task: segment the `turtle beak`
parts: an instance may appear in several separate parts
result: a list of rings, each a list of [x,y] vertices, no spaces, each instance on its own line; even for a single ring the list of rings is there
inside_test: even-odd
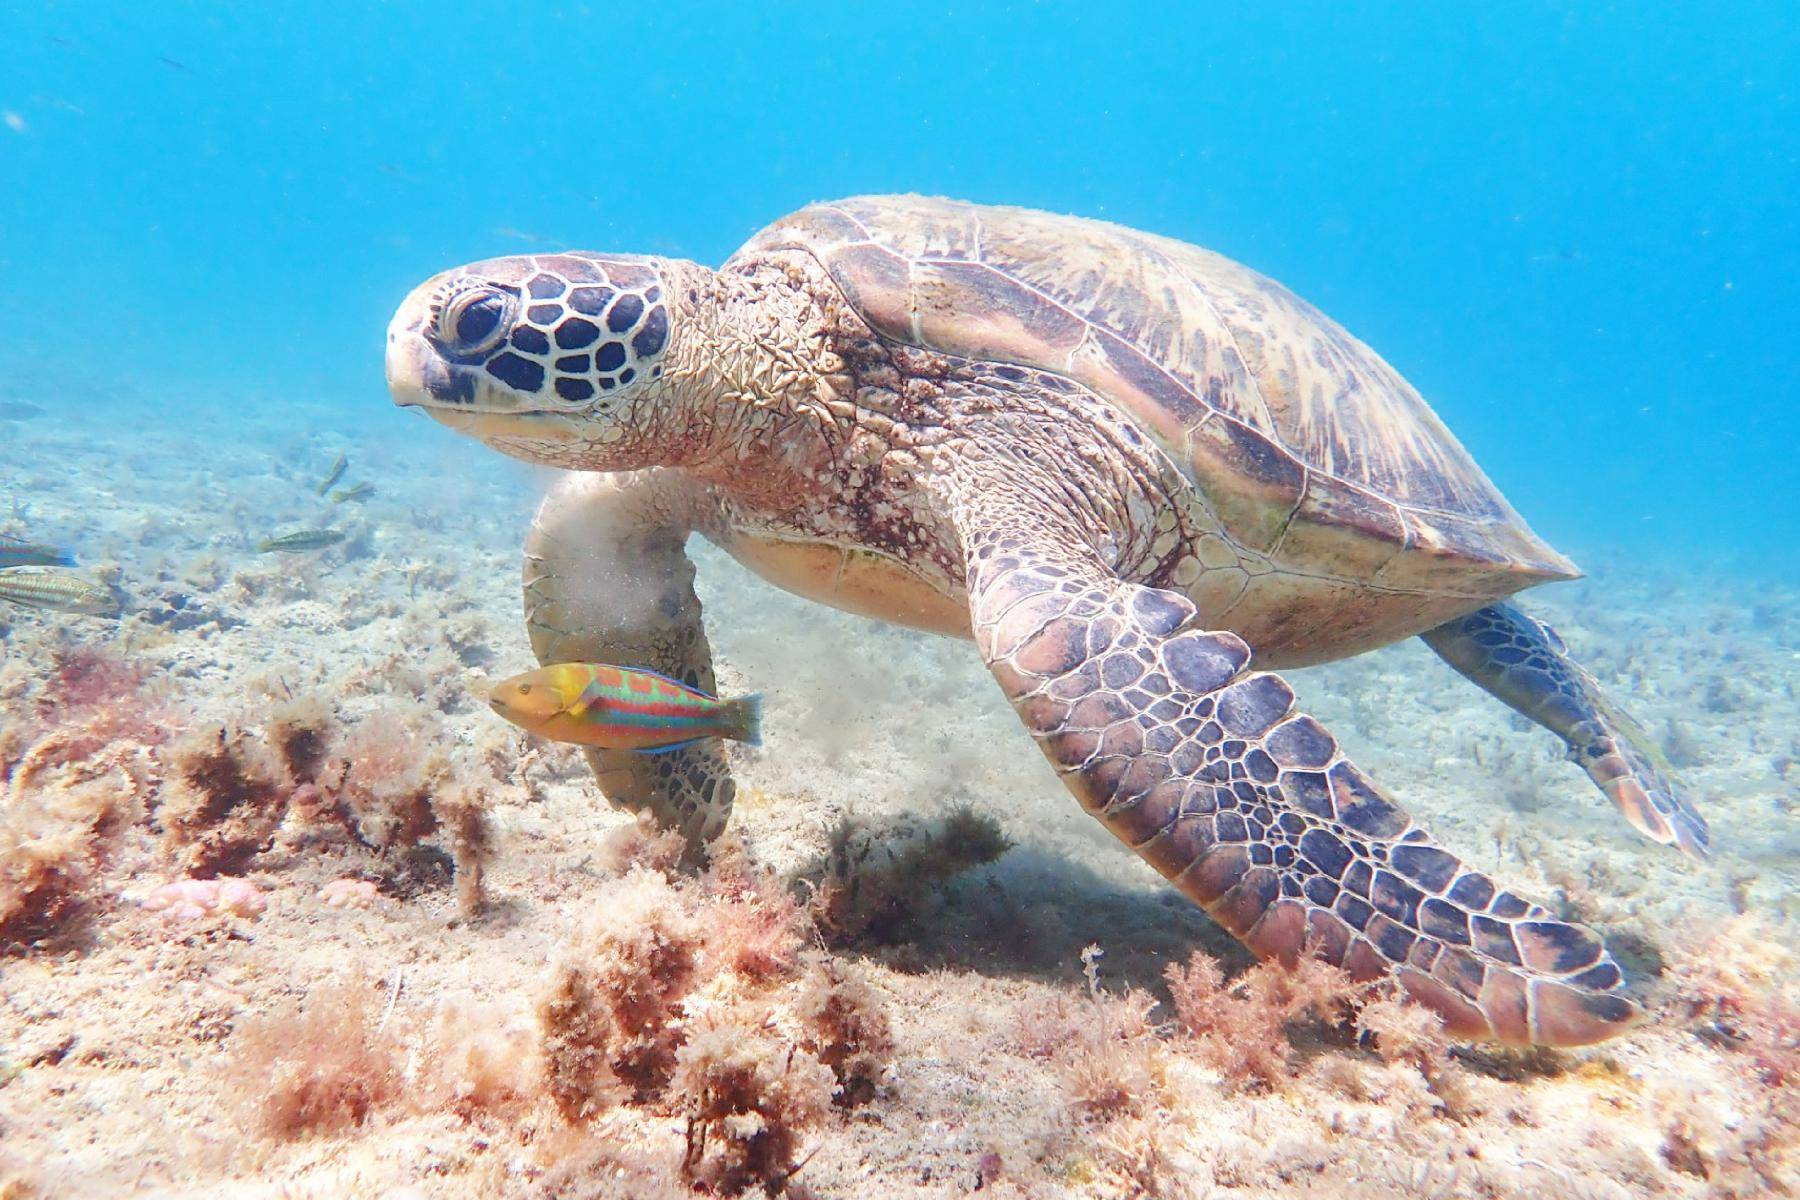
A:
[[[407,408],[425,407],[428,403],[428,394],[423,382],[424,372],[422,364],[418,363],[416,354],[409,354],[410,347],[396,344],[395,334],[390,333],[387,354],[386,376],[391,397],[396,406]]]
[[[469,404],[473,402],[474,380],[468,377],[456,378],[422,333],[430,316],[430,300],[440,281],[435,278],[416,288],[399,307],[388,328],[386,351],[386,378],[393,401],[397,406],[430,408],[439,404]]]
[[[472,405],[475,399],[475,380],[469,372],[450,370],[417,334],[397,336],[390,331],[386,362],[387,383],[393,402],[400,407],[417,407],[432,411],[446,407],[453,410]]]

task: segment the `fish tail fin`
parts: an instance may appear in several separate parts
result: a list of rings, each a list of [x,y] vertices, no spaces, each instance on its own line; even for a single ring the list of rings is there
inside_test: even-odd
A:
[[[762,695],[758,693],[735,698],[725,702],[726,731],[725,736],[752,746],[760,746],[762,741]]]

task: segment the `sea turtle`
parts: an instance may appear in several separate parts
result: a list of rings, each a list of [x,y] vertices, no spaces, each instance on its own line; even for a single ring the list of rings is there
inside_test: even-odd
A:
[[[1413,388],[1369,348],[1274,281],[1196,246],[1090,220],[908,195],[813,204],[758,233],[719,270],[659,257],[567,252],[489,259],[434,276],[406,298],[389,328],[386,369],[394,398],[517,458],[572,470],[544,500],[526,546],[525,597],[531,642],[540,661],[593,660],[647,667],[710,689],[714,676],[685,542],[697,531],[779,586],[844,609],[971,640],[1027,727],[1082,805],[1261,957],[1321,953],[1363,980],[1391,976],[1460,1035],[1515,1043],[1584,1044],[1612,1035],[1637,1014],[1601,938],[1502,889],[1435,843],[1355,765],[1271,669],[1331,660],[1419,634],[1460,672],[1556,734],[1640,831],[1701,856],[1707,827],[1666,778],[1657,754],[1548,629],[1502,598],[1578,572],[1527,527]],[[656,758],[597,750],[592,760],[606,795],[682,829],[696,846],[724,825],[735,790],[716,742]]]

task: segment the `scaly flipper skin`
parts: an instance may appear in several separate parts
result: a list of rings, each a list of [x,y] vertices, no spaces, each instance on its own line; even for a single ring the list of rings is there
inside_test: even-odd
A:
[[[540,662],[598,662],[650,669],[710,692],[716,689],[711,654],[693,584],[694,568],[683,547],[706,498],[680,472],[650,470],[610,475],[571,474],[560,481],[541,504],[527,542],[524,569],[525,610],[532,647]],[[603,792],[617,806],[651,813],[660,825],[683,832],[692,858],[726,825],[736,791],[718,742],[710,741],[653,757],[628,751],[585,750]]]
[[[1623,978],[1597,935],[1513,896],[1436,845],[1343,754],[1329,731],[1294,707],[1293,692],[1279,676],[1249,670],[1250,649],[1234,634],[1188,628],[1197,610],[1181,595],[1121,581],[1084,544],[1077,529],[1058,524],[1023,492],[1015,502],[992,494],[961,512],[973,627],[980,652],[1027,726],[1083,806],[1261,957],[1290,960],[1310,948],[1365,981],[1390,975],[1458,1035],[1518,1044],[1584,1045],[1613,1036],[1639,1016],[1635,1005],[1615,992]]]
[[[1673,845],[1698,862],[1710,857],[1708,823],[1667,776],[1665,761],[1645,733],[1607,698],[1596,680],[1570,658],[1560,636],[1508,603],[1498,603],[1421,635],[1424,641],[1455,669],[1517,711],[1564,739],[1573,760],[1581,765],[1633,826],[1656,842]]]

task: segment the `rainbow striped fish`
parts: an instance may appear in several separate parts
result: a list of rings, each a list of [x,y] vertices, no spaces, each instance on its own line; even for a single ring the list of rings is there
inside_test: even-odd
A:
[[[26,541],[0,532],[0,568],[24,566],[60,566],[67,567],[76,565],[72,555],[58,547]]]
[[[760,745],[761,698],[758,694],[723,700],[651,671],[600,664],[568,663],[547,666],[501,681],[490,692],[489,705],[505,719],[528,731],[553,740],[608,749],[625,749],[649,754],[666,753],[713,737]]]

